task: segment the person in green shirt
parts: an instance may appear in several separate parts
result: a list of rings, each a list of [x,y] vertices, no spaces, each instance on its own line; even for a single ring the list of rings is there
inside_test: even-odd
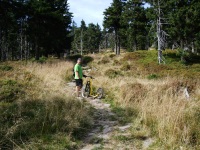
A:
[[[79,93],[83,85],[83,81],[82,78],[87,76],[83,75],[81,64],[81,58],[78,58],[77,63],[74,67],[75,77],[76,85],[76,89],[77,97],[79,97]]]

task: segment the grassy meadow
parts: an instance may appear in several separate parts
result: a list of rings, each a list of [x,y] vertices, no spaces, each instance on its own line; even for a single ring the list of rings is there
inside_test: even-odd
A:
[[[122,124],[128,122],[133,124],[131,129],[132,141],[151,137],[155,142],[147,149],[179,149],[183,150],[192,149],[200,149],[200,61],[199,57],[192,57],[190,63],[181,62],[179,57],[175,51],[168,50],[164,52],[166,64],[160,65],[157,64],[157,51],[150,51],[124,52],[119,57],[110,52],[106,52],[99,54],[92,54],[84,57],[84,60],[92,71],[84,73],[95,77],[94,86],[103,87],[105,91],[104,101],[111,104],[114,113],[127,117],[127,120],[122,120]],[[93,119],[92,112],[92,108],[86,106],[72,97],[70,92],[66,87],[66,83],[72,79],[73,60],[77,57],[73,56],[64,61],[58,60],[48,60],[44,63],[28,62],[0,62],[0,149],[77,149],[81,146],[80,137],[89,129]],[[186,87],[189,94],[189,99],[185,93]]]
[[[82,103],[71,97],[70,91],[66,89],[66,80],[70,80],[73,65],[71,62],[61,61],[57,61],[51,62],[51,61],[44,64],[29,62],[6,62],[0,64],[0,131],[0,149],[67,149],[76,149],[81,145],[80,138],[90,126],[92,121],[92,116],[91,109],[84,107]]]
[[[200,149],[200,61],[199,57],[193,57],[189,63],[181,62],[179,57],[175,51],[168,50],[163,53],[167,64],[157,65],[157,51],[141,51],[130,53],[122,53],[119,57],[109,53],[98,55],[91,55],[95,60],[90,64],[91,68],[95,68],[99,71],[93,71],[90,73],[97,78],[96,84],[103,87],[107,92],[106,101],[112,103],[114,108],[119,106],[127,110],[125,114],[123,114],[132,117],[133,126],[132,131],[133,140],[150,137],[154,139],[154,142],[149,149]],[[185,89],[186,87],[190,97],[188,98],[185,93]]]

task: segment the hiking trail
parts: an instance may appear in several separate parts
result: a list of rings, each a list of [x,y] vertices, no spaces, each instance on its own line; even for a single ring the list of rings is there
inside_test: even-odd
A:
[[[83,139],[83,145],[81,149],[79,150],[102,150],[100,149],[107,150],[136,150],[135,143],[132,141],[134,140],[131,136],[130,130],[132,126],[132,123],[128,123],[124,125],[120,124],[118,116],[114,113],[112,112],[111,105],[106,103],[99,99],[88,98],[84,98],[79,100],[87,103],[86,105],[91,105],[94,109],[94,119],[93,124],[91,129]],[[142,149],[147,149],[152,142],[152,140],[151,139],[145,139],[141,148]],[[72,92],[73,92],[75,84],[74,82],[71,82],[67,84],[67,85],[71,91]]]

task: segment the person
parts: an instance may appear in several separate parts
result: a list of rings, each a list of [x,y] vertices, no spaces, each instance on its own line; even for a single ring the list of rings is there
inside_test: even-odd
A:
[[[81,79],[84,77],[88,77],[85,75],[83,75],[81,64],[82,61],[81,58],[78,58],[77,63],[74,67],[75,76],[76,88],[76,93],[78,98],[79,96],[80,91],[82,88],[83,84],[83,80]]]

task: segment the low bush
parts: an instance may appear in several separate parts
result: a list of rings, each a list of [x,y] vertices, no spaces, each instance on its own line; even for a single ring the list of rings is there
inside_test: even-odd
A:
[[[13,67],[8,65],[1,65],[0,68],[0,70],[4,71],[8,71],[13,70]]]
[[[46,137],[49,137],[61,133],[65,133],[67,137],[67,135],[71,135],[75,138],[81,137],[88,127],[89,128],[92,120],[90,116],[91,116],[90,110],[83,107],[81,102],[75,100],[71,98],[65,99],[59,97],[55,97],[47,100],[33,100],[23,101],[16,103],[16,102],[8,104],[2,103],[0,105],[0,147],[3,149],[14,149],[16,145],[23,145],[35,140],[41,139],[40,142]],[[47,145],[53,140],[47,140],[43,143],[39,143],[42,145],[46,144]]]
[[[123,64],[121,68],[121,70],[126,71],[132,70],[131,69],[131,65],[130,64],[126,62],[126,63]]]
[[[94,59],[92,57],[88,56],[85,56],[81,59],[83,59],[82,62],[82,63],[86,65],[87,64],[93,61]]]
[[[104,56],[98,63],[99,64],[106,64],[110,62],[110,58],[108,56]]]
[[[22,85],[17,82],[18,81],[12,80],[0,80],[0,102],[12,102],[19,98],[20,95],[21,97],[23,93],[22,90]]]
[[[109,57],[111,58],[113,58],[117,55],[115,54],[110,54]]]
[[[122,76],[122,73],[120,71],[111,69],[107,69],[109,70],[106,70],[104,74],[110,78],[115,78],[119,76]]]
[[[158,75],[154,74],[150,74],[147,78],[150,80],[154,79],[158,79],[160,77]]]

